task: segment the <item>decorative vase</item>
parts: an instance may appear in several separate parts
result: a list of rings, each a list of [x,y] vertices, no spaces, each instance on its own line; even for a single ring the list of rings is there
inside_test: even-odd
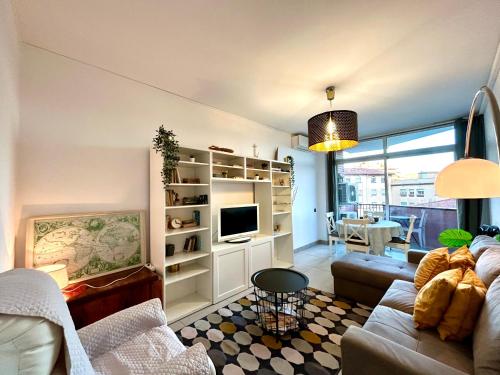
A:
[[[168,258],[168,256],[173,256],[175,251],[175,245],[173,244],[166,244],[165,247],[165,254]]]

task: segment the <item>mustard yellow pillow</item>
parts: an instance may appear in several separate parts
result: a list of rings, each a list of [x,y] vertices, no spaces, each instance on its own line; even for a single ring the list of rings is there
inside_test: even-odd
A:
[[[442,340],[462,340],[468,336],[473,332],[479,312],[485,299],[485,295],[487,290],[481,279],[477,276],[473,270],[467,269],[464,274],[462,281],[458,284],[451,300],[451,302],[438,327],[438,331]]]
[[[414,283],[417,290],[419,290],[429,281],[434,277],[440,273],[449,269],[449,256],[447,248],[439,248],[429,252],[424,256],[420,262],[415,274],[414,279]]]
[[[461,268],[448,270],[441,273],[436,276],[429,282],[423,286],[417,295],[415,302],[413,318],[416,328],[425,328],[436,327],[439,323],[447,309],[454,292],[458,284],[462,278],[463,272]]]
[[[463,246],[455,251],[450,255],[449,262],[449,269],[456,268],[463,268],[464,270],[470,268],[474,268],[475,264],[475,260],[472,254],[467,247],[468,246]]]

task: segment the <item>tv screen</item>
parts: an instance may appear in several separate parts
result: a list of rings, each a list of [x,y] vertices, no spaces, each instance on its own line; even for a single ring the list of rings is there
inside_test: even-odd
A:
[[[256,233],[259,231],[258,210],[258,204],[251,204],[253,205],[248,205],[225,207],[220,208],[219,217],[219,241],[237,237],[245,234]]]

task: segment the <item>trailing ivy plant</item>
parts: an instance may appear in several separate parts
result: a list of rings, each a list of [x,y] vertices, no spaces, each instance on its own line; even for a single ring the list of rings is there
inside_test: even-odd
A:
[[[285,162],[288,162],[290,165],[290,186],[293,188],[295,186],[295,182],[294,159],[292,156],[286,156],[285,158]]]
[[[178,166],[179,156],[179,144],[175,137],[175,135],[172,130],[165,130],[162,124],[157,131],[155,136],[153,139],[153,147],[156,153],[160,153],[163,158],[163,167],[161,173],[162,179],[165,189],[172,182],[172,178],[176,167]]]
[[[467,231],[460,229],[446,229],[439,234],[438,241],[443,245],[449,247],[461,247],[465,245],[470,246],[473,238],[472,234]]]
[[[292,192],[292,204],[294,203],[298,190],[298,186],[295,185],[295,173],[294,166],[295,164],[293,156],[287,155],[284,160],[290,164],[290,185]]]

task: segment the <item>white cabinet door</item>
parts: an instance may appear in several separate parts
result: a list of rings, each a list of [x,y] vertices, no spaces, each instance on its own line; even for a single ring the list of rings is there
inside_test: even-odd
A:
[[[213,273],[214,277],[213,294],[214,304],[248,288],[248,245],[242,245],[214,252],[213,260],[214,264]]]
[[[273,239],[256,244],[250,244],[249,263],[249,285],[252,286],[250,279],[253,274],[257,271],[268,268],[272,268],[273,252]]]

